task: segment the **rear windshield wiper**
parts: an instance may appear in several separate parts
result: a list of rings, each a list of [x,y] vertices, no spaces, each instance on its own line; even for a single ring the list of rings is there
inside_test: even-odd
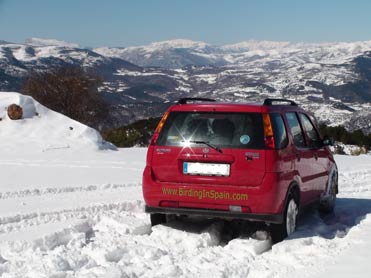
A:
[[[222,150],[218,147],[213,145],[206,141],[200,141],[196,140],[194,141],[188,141],[191,143],[198,144],[202,144],[206,145],[211,148],[219,152],[220,153],[222,153]]]

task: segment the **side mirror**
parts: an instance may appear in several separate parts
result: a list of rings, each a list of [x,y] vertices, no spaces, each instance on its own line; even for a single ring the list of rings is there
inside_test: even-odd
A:
[[[326,135],[323,137],[323,138],[322,142],[323,146],[333,146],[334,144],[334,140],[333,138]]]

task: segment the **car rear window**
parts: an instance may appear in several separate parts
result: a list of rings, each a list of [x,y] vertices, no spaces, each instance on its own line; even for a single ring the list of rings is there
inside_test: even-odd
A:
[[[191,141],[203,141],[218,147],[249,149],[264,149],[265,146],[262,119],[261,113],[223,113],[177,112],[171,112],[166,121],[157,141],[157,145],[164,146],[182,146],[190,144],[198,145],[195,143]]]

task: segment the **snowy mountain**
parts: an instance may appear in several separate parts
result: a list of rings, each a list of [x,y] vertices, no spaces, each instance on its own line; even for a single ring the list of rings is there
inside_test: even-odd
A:
[[[330,125],[345,125],[348,129],[362,128],[367,132],[371,132],[371,106],[371,41],[347,43],[331,43],[313,44],[261,41],[249,41],[231,45],[219,46],[212,46],[204,43],[179,40],[174,40],[137,47],[121,48],[101,48],[93,50],[105,56],[122,58],[142,66],[162,67],[162,69],[149,69],[145,74],[153,76],[165,75],[174,78],[178,85],[174,88],[168,85],[168,92],[159,93],[154,90],[142,90],[141,94],[151,96],[153,102],[153,97],[161,97],[171,101],[185,95],[205,97],[211,97],[222,100],[235,101],[261,101],[267,97],[284,97],[293,99],[314,112],[318,118]],[[133,72],[119,71],[118,74],[124,77],[133,76]],[[161,103],[161,98],[156,100]]]
[[[32,46],[55,46],[66,47],[77,48],[80,46],[77,44],[71,43],[63,41],[52,39],[33,38],[30,38],[25,41],[25,44]]]
[[[175,69],[190,65],[205,66],[233,65],[247,63],[254,61],[274,60],[278,60],[291,58],[290,62],[309,63],[342,64],[359,55],[371,50],[371,41],[344,43],[299,43],[264,41],[258,41],[252,40],[230,45],[216,46],[204,43],[187,40],[173,40],[168,41],[158,42],[143,46],[138,46],[123,48],[111,48],[105,47],[93,49],[94,51],[104,56],[120,58],[124,59],[141,66],[150,67],[162,67]],[[194,61],[187,61],[186,57],[193,57]],[[173,60],[179,61],[184,61],[180,65]],[[287,61],[282,61],[282,63],[287,63]]]
[[[216,46],[205,43],[186,40],[178,40],[158,42],[147,45],[122,48],[99,48],[92,50],[79,48],[74,44],[52,40],[30,39],[28,43],[20,44],[4,43],[0,44],[0,90],[9,91],[19,91],[23,80],[31,70],[46,70],[51,67],[70,65],[78,65],[98,73],[103,77],[104,83],[99,91],[112,106],[111,119],[106,123],[107,127],[122,125],[143,118],[160,115],[171,102],[186,96],[209,97],[227,101],[261,101],[267,97],[284,97],[296,100],[302,105],[314,112],[320,120],[332,125],[344,125],[351,130],[359,128],[371,133],[371,41],[344,43],[320,43],[314,44],[261,41],[247,41],[232,45]]]
[[[222,56],[216,55],[219,51],[217,48],[203,42],[196,42],[188,40],[181,40],[179,39],[170,41],[156,42],[146,46],[131,47],[123,48],[113,48],[103,47],[94,49],[94,51],[104,56],[120,58],[144,67],[157,67],[173,69],[181,68],[187,65],[201,66],[208,65],[221,66],[227,63]]]

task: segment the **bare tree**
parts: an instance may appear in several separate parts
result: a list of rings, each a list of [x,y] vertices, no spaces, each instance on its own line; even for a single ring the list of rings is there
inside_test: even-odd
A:
[[[82,68],[76,67],[65,67],[43,72],[32,72],[29,77],[25,82],[23,86],[22,92],[33,97],[39,102],[51,109],[61,113],[69,117],[85,124],[97,127],[108,114],[108,106],[99,95],[98,88],[102,81],[99,77],[93,74],[85,72]]]

